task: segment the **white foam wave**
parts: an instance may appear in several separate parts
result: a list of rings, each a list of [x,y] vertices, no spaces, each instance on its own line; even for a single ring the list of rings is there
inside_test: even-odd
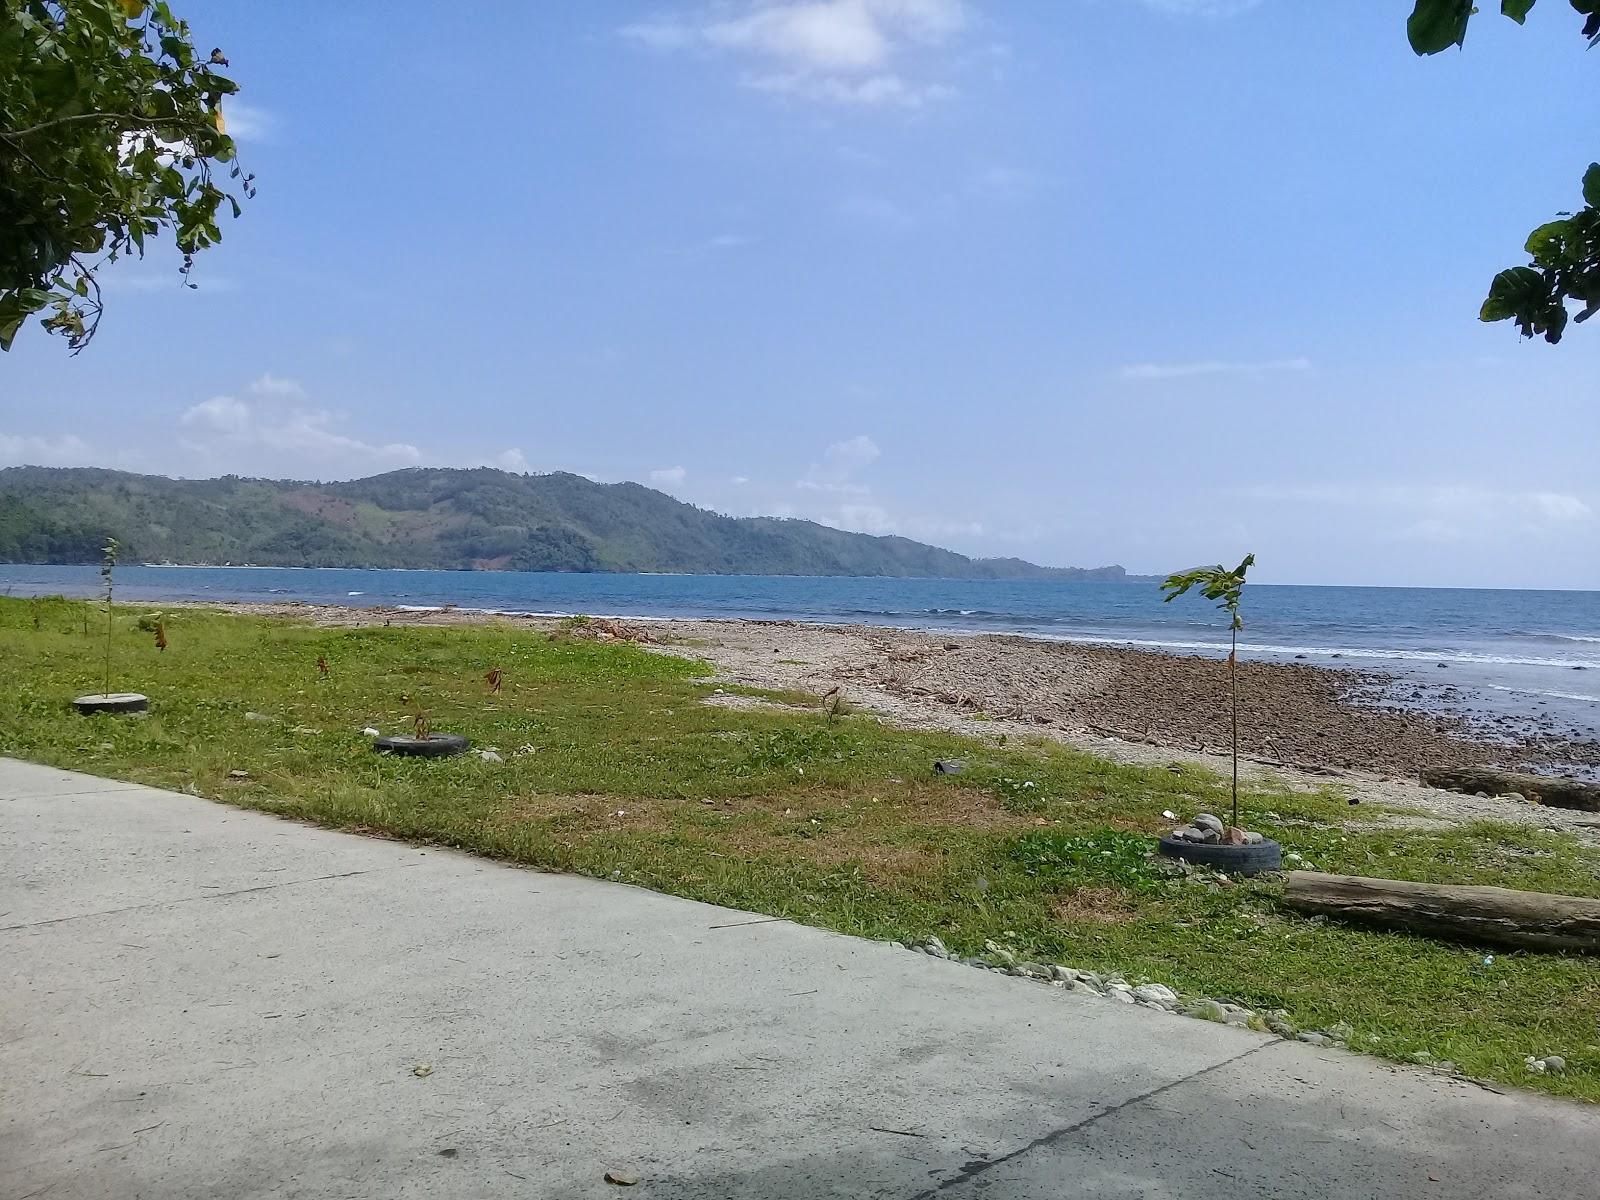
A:
[[[1600,703],[1600,696],[1536,689],[1510,687],[1505,685],[1488,684],[1489,689],[1503,692],[1560,699]]]
[[[1239,651],[1266,654],[1303,654],[1308,657],[1469,663],[1492,665],[1514,665],[1600,669],[1600,661],[1547,657],[1483,654],[1465,651],[1438,651],[1380,648],[1298,646],[1240,642]],[[1229,648],[1228,643],[1155,639],[1128,639],[1108,636],[1055,635],[1053,639],[1078,643],[1125,645],[1162,649],[1191,649],[1225,653]]]

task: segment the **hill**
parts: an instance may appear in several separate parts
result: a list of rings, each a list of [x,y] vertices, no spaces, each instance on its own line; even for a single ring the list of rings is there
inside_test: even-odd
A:
[[[181,480],[94,468],[17,467],[0,470],[0,562],[75,563],[96,561],[106,536],[119,539],[127,561],[341,567],[983,578],[1125,579],[1122,567],[1046,568],[1017,559],[975,559],[898,536],[869,536],[796,519],[732,518],[701,509],[635,483],[601,484],[573,474],[522,475],[491,469],[410,468],[358,480],[328,483],[244,478]]]

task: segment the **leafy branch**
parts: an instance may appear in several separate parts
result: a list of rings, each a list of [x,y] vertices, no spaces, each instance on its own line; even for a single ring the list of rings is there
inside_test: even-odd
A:
[[[1526,338],[1539,335],[1552,344],[1559,342],[1571,318],[1581,323],[1600,309],[1600,163],[1591,163],[1582,179],[1583,208],[1562,214],[1532,231],[1524,245],[1532,263],[1503,270],[1495,276],[1480,310],[1481,321],[1512,320]],[[1416,55],[1432,55],[1464,44],[1470,19],[1479,11],[1472,0],[1417,0],[1407,23],[1407,37]],[[1590,48],[1600,45],[1600,0],[1569,0],[1570,7],[1583,18],[1581,33]],[[1537,0],[1501,0],[1501,14],[1523,25]],[[1568,302],[1579,305],[1575,318],[1569,313]]]

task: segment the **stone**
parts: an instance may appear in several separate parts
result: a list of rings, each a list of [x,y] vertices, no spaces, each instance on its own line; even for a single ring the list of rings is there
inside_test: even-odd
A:
[[[1136,1000],[1165,1006],[1177,1003],[1178,997],[1170,988],[1160,984],[1146,984],[1132,990]]]
[[[1342,1042],[1348,1042],[1354,1037],[1355,1031],[1352,1026],[1344,1022],[1339,1022],[1328,1027],[1326,1031],[1332,1038]]]
[[[1192,826],[1183,826],[1173,830],[1171,836],[1176,840],[1190,842],[1200,842],[1204,840],[1203,832]]]
[[[1243,1009],[1236,1006],[1225,1006],[1224,1022],[1229,1025],[1241,1027],[1247,1027],[1255,1016],[1254,1012],[1248,1009]]]
[[[1286,1014],[1275,1012],[1265,1018],[1266,1029],[1270,1032],[1284,1038],[1296,1038],[1299,1030]]]
[[[1298,1040],[1311,1045],[1321,1047],[1329,1046],[1332,1041],[1326,1034],[1319,1032],[1307,1032],[1298,1035]]]
[[[1079,972],[1072,968],[1060,964],[1056,964],[1051,967],[1052,976],[1055,980],[1069,983],[1074,982],[1079,978]]]
[[[965,771],[966,765],[963,760],[936,760],[933,765],[933,773],[941,775],[952,775],[959,774]]]
[[[245,721],[260,722],[269,721],[271,718],[263,714],[252,711],[247,711],[244,715]]]
[[[1185,1011],[1188,1016],[1220,1023],[1226,1020],[1226,1012],[1222,1004],[1214,1000],[1200,1000],[1190,1005]]]
[[[1194,827],[1203,831],[1207,830],[1214,831],[1219,837],[1224,832],[1225,827],[1219,818],[1212,814],[1202,813],[1197,815],[1191,823]]]
[[[1092,985],[1082,978],[1068,985],[1070,991],[1076,994],[1089,995],[1100,997],[1105,995],[1100,989]]]
[[[1555,1055],[1545,1057],[1542,1061],[1546,1072],[1559,1073],[1566,1069],[1566,1061],[1563,1056]]]
[[[1212,829],[1206,828],[1201,830],[1203,843],[1214,844],[1221,842],[1222,834]]]
[[[1077,974],[1078,981],[1087,984],[1098,991],[1103,990],[1105,986],[1105,980],[1098,974],[1091,971],[1079,971]]]
[[[1136,1003],[1132,990],[1125,987],[1112,987],[1107,990],[1106,994],[1108,998],[1123,1004],[1132,1004]]]
[[[980,969],[989,969],[989,964],[980,958],[974,957],[968,957],[961,960],[964,965]]]
[[[504,760],[500,754],[493,750],[487,749],[480,749],[474,752],[482,761],[493,763],[502,763]]]
[[[1238,846],[1247,844],[1245,831],[1239,827],[1229,826],[1222,835],[1223,844]]]
[[[1252,831],[1244,831],[1244,844],[1249,845],[1261,845],[1265,840],[1264,835],[1258,832]]]
[[[928,938],[926,945],[926,953],[941,959],[947,959],[951,957],[949,950],[938,936]]]

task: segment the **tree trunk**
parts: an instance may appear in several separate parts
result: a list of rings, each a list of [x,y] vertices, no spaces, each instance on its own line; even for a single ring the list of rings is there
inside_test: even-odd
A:
[[[1288,873],[1283,903],[1300,912],[1324,914],[1441,939],[1551,951],[1566,950],[1600,955],[1600,900],[1482,886],[1439,885],[1296,871]]]
[[[1238,730],[1237,644],[1237,623],[1231,629],[1231,646],[1229,659],[1231,700],[1232,768],[1232,823],[1235,828],[1239,825],[1238,776],[1239,743]]]
[[[1596,812],[1600,812],[1600,784],[1571,779],[1550,777],[1486,768],[1460,768],[1437,767],[1422,769],[1421,781],[1429,787],[1472,793],[1481,791],[1493,795],[1516,793],[1548,806]]]

